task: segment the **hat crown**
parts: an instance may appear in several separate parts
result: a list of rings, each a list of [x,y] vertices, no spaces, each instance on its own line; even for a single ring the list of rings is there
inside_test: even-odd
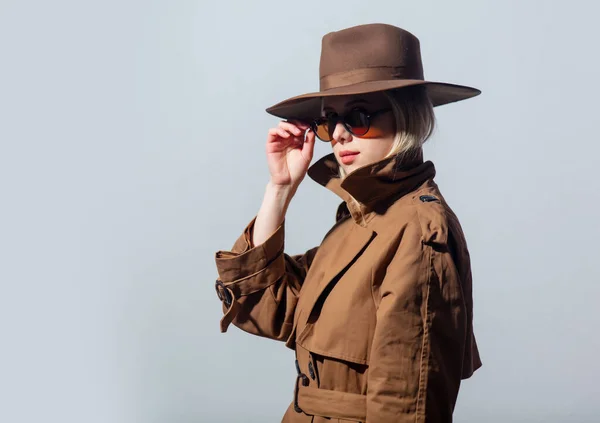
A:
[[[386,23],[372,23],[352,27],[328,33],[322,37],[319,70],[319,91],[306,93],[289,98],[266,109],[268,113],[286,119],[310,120],[322,115],[323,98],[352,95],[363,95],[369,93],[390,91],[412,86],[424,86],[433,107],[467,99],[479,95],[481,91],[473,87],[444,82],[426,81],[424,78],[419,39],[404,29]]]
[[[405,30],[392,25],[376,23],[355,26],[326,34],[322,39],[322,45],[319,69],[321,89],[325,90],[345,85],[344,81],[355,83],[369,80],[371,75],[377,79],[424,79],[420,48],[420,43],[417,37]],[[343,76],[354,76],[349,79]],[[336,74],[343,78],[335,78]]]

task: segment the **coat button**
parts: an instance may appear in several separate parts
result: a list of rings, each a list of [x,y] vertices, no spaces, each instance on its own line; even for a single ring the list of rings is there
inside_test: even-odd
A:
[[[433,202],[438,201],[439,203],[439,199],[437,197],[430,195],[422,195],[418,198],[423,202]]]
[[[312,362],[309,362],[308,366],[309,374],[311,378],[311,379],[315,380],[315,375],[314,368]]]

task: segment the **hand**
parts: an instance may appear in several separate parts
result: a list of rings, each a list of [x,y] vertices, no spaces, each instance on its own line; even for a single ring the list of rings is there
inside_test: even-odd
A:
[[[315,134],[306,123],[293,120],[288,121],[281,121],[278,126],[269,130],[266,145],[267,160],[271,177],[270,183],[274,186],[295,189],[303,179],[311,162],[313,156],[315,140]]]

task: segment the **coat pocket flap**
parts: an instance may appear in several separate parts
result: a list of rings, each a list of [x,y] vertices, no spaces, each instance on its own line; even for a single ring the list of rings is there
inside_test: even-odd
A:
[[[333,334],[330,328],[325,328],[321,327],[317,324],[309,323],[301,335],[296,341],[296,343],[307,350],[326,357],[364,365],[368,365],[371,340],[372,337],[364,333],[360,334],[352,331],[338,332],[338,336]],[[352,333],[357,335],[355,338]]]

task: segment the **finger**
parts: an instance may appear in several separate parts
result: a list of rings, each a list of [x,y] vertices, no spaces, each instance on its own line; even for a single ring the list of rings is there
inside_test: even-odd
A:
[[[277,142],[281,137],[278,131],[278,128],[270,128],[268,131],[267,143]]]
[[[300,128],[305,129],[307,129],[311,126],[306,122],[294,119],[290,119],[285,121],[286,122],[288,122]]]
[[[302,146],[302,152],[304,156],[311,159],[314,151],[315,141],[315,135],[312,129],[309,129],[306,134],[306,138],[305,141]]]
[[[288,131],[294,135],[296,136],[300,136],[304,131],[297,126],[293,124],[288,122],[283,121],[279,123],[280,127]]]
[[[280,137],[288,139],[286,138],[288,138],[292,135],[284,129],[282,128],[277,128],[277,133]]]
[[[267,140],[267,144],[280,144],[283,146],[290,144],[294,140],[298,137],[293,137],[286,131],[282,129],[278,128],[271,128],[268,132]]]

